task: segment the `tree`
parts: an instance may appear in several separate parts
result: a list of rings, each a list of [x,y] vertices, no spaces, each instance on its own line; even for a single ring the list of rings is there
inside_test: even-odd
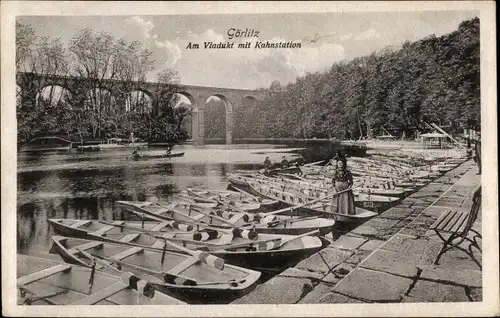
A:
[[[107,130],[107,135],[113,135],[112,130],[133,132],[136,125],[131,121],[140,117],[134,116],[126,116],[124,123],[128,127],[119,127],[113,119],[117,117],[119,112],[132,110],[141,113],[149,110],[144,107],[146,105],[143,94],[138,99],[130,94],[139,84],[144,82],[146,75],[152,68],[153,62],[150,51],[142,48],[140,42],[136,41],[129,43],[123,39],[116,39],[112,36],[104,32],[95,33],[89,29],[83,29],[74,36],[71,40],[69,48],[74,58],[73,72],[76,76],[84,78],[85,90],[90,93],[83,107],[89,110],[93,115],[90,119],[93,137],[102,136]],[[118,97],[120,103],[117,103],[113,93]]]
[[[175,70],[171,68],[164,68],[158,72],[157,75],[157,81],[160,83],[168,84],[172,84],[179,79],[178,76],[178,72]]]

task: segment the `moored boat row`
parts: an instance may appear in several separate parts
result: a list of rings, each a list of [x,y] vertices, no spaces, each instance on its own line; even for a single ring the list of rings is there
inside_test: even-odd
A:
[[[338,230],[337,225],[357,225],[377,215],[380,211],[393,205],[448,169],[461,163],[459,159],[447,160],[440,157],[437,165],[428,160],[418,159],[417,165],[404,156],[391,160],[379,155],[368,158],[352,158],[349,167],[355,177],[351,186],[344,190],[335,190],[331,181],[334,171],[320,162],[297,167],[269,171],[228,174],[228,181],[233,190],[223,190],[188,188],[167,201],[117,201],[115,206],[121,210],[120,219],[108,220],[49,219],[56,234],[52,238],[51,253],[59,255],[66,263],[44,260],[18,255],[18,302],[22,304],[170,304],[197,303],[226,303],[251,291],[258,283],[266,269],[276,269],[286,267],[301,260],[329,244],[325,236]],[[355,204],[352,210],[340,205],[339,196],[350,192]]]

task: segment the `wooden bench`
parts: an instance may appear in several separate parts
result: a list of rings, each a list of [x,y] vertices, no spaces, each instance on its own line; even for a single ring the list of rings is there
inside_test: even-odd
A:
[[[444,244],[435,261],[434,264],[437,265],[442,255],[446,252],[454,248],[460,249],[470,256],[473,261],[481,268],[483,268],[472,252],[472,246],[476,247],[481,253],[481,249],[476,240],[477,237],[482,238],[481,234],[474,230],[472,227],[477,218],[479,212],[481,208],[481,186],[474,193],[472,206],[470,212],[452,211],[454,210],[445,211],[430,227],[444,243]],[[466,240],[471,243],[467,250],[459,245]],[[475,234],[472,239],[468,237],[469,232],[474,232]],[[450,234],[446,239],[444,234]]]
[[[53,266],[52,267],[36,272],[20,277],[17,280],[17,284],[20,285],[27,285],[37,281],[48,277],[62,272],[70,270],[72,268],[71,265],[63,264],[59,265]]]

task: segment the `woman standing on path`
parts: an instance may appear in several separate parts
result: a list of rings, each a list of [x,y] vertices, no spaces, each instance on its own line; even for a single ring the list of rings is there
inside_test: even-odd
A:
[[[481,173],[481,142],[479,138],[476,140],[475,147],[475,162],[477,163],[479,170],[478,174],[480,175]]]
[[[337,159],[337,165],[333,179],[333,184],[337,192],[339,192],[351,188],[353,184],[353,178],[351,172],[347,168],[347,162],[344,156]],[[337,195],[333,198],[332,207],[336,213],[343,214],[352,215],[356,214],[354,202],[354,193],[350,190]]]

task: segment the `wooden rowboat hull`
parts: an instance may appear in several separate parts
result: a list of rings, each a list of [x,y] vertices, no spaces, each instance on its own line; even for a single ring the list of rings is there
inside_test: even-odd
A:
[[[322,241],[317,237],[309,236],[305,236],[296,241],[286,242],[278,248],[271,250],[248,251],[242,248],[236,251],[224,250],[225,245],[221,245],[214,250],[208,252],[212,255],[227,260],[229,264],[239,265],[243,263],[247,264],[260,263],[258,264],[272,263],[271,261],[279,256],[279,260],[284,260],[289,258],[293,259],[310,251],[319,249],[322,245]],[[163,244],[155,245],[155,242],[161,240],[154,239],[150,245],[137,244],[138,240],[131,242],[123,242],[117,237],[102,235],[96,235],[88,233],[84,230],[80,230],[53,220],[49,220],[58,234],[71,237],[78,237],[91,240],[107,242],[117,244],[140,247],[149,250],[162,251]],[[263,234],[266,238],[285,239],[289,239],[294,237],[286,237],[286,235],[275,235]],[[198,247],[204,247],[203,242],[195,243]],[[142,233],[139,231],[133,231],[133,233]],[[62,233],[72,233],[74,234],[66,235]],[[131,232],[124,232],[123,235],[130,233]]]
[[[202,191],[198,191],[188,188],[187,193],[196,201],[207,203],[213,203],[218,204],[217,199],[211,198],[209,194],[204,195]],[[261,203],[257,202],[243,203],[236,200],[233,202],[238,209],[243,210],[247,212],[258,212],[261,207]],[[229,202],[227,202],[227,198],[222,198],[222,202],[229,204]],[[224,192],[229,192],[228,190]],[[234,193],[237,195],[239,193]],[[221,193],[223,192],[225,191],[221,191]]]
[[[180,157],[184,156],[185,153],[183,152],[179,153],[173,153],[169,155],[156,155],[158,156],[152,155],[145,155],[138,157],[129,157],[133,160],[139,161],[140,160],[156,159],[169,158]]]
[[[300,167],[289,167],[289,168],[271,169],[266,170],[264,173],[265,174],[270,175],[274,175],[280,173],[300,173],[302,172]]]
[[[323,203],[324,204],[315,204],[310,207],[304,206],[284,213],[285,215],[300,216],[315,216],[327,218],[333,218],[336,222],[341,223],[352,223],[363,222],[377,215],[377,213],[367,210],[363,208],[356,208],[356,215],[350,215],[331,212],[331,205]],[[315,198],[302,197],[302,202],[292,203],[285,199],[292,195],[279,195],[276,197],[268,196],[264,193],[262,193],[256,189],[251,183],[250,185],[253,190],[260,193],[271,199],[276,199],[291,205],[303,204]],[[325,209],[319,209],[320,206]]]
[[[378,215],[378,213],[362,208],[356,207],[356,215],[350,215],[332,212],[330,212],[332,206],[328,205],[324,211],[318,208],[311,208],[305,207],[299,208],[298,214],[302,215],[315,216],[320,216],[326,218],[333,218],[338,223],[361,223],[366,221]]]
[[[254,257],[247,257],[244,252],[225,253],[223,254],[213,253],[213,255],[223,258],[229,263],[246,268],[274,268],[283,266],[283,264],[287,264],[299,261],[320,250],[324,247],[324,243],[320,238],[311,236],[302,238],[310,241],[310,245],[308,248],[298,249],[267,251],[259,253],[259,255],[254,255]]]
[[[148,292],[149,296],[141,295],[137,288],[127,276],[120,277],[96,270],[92,287],[88,284],[92,269],[86,267],[61,263],[52,260],[17,254],[17,280],[18,288],[26,292],[25,296],[18,292],[18,304],[24,304],[28,295],[34,297],[42,297],[58,292],[64,292],[64,294],[51,296],[41,300],[34,301],[32,305],[164,305],[185,304],[185,303],[162,293],[157,293],[153,290]]]
[[[164,284],[153,281],[148,281],[154,289],[162,293],[192,304],[199,303],[225,303],[234,299],[242,296],[254,289],[260,276],[260,272],[242,268],[229,264],[225,264],[225,271],[247,274],[243,281],[235,286],[230,286],[226,284],[216,285],[206,285],[198,286],[180,285]],[[70,238],[56,236],[52,238],[53,242],[51,253],[58,253],[64,261],[71,264],[87,266],[89,265],[74,254],[69,253],[68,249],[63,246],[63,242],[67,240],[75,240]],[[132,257],[137,258],[144,258],[143,267],[148,265],[148,261],[146,261],[146,255],[154,255],[158,260],[161,256],[161,252],[145,250],[138,254]],[[130,271],[139,277],[143,276],[148,277],[148,275],[138,269]],[[103,250],[107,247],[112,248],[120,245],[109,243],[102,243],[107,244],[99,249]],[[169,252],[166,256],[186,257],[186,255]],[[83,242],[82,244],[94,242],[91,240],[84,240],[76,239]],[[112,274],[115,272],[104,267],[103,270]],[[201,277],[204,275],[210,276],[210,271],[204,274],[199,270]],[[151,269],[155,269],[154,265]]]
[[[265,234],[288,235],[298,235],[310,232],[314,230],[319,230],[319,235],[325,235],[331,232],[334,228],[335,221],[331,219],[315,219],[316,222],[309,220],[302,220],[291,220],[275,226],[267,226],[264,224],[257,224],[252,229],[258,233]],[[147,220],[148,216],[152,220],[156,221],[163,220],[171,220],[171,219],[156,215],[143,208],[136,206],[132,203],[129,204],[125,201],[119,201],[119,206],[124,211],[134,215],[134,219],[136,219],[138,215],[143,215]],[[209,224],[199,222],[195,223],[191,223],[197,228],[202,229],[209,226]],[[210,225],[213,228],[230,229],[238,226],[220,225]],[[276,216],[280,219],[289,218],[286,216]],[[129,218],[128,216],[124,216],[125,218]],[[183,221],[187,221],[184,218]],[[251,228],[249,225],[247,228]]]
[[[319,198],[327,196],[332,189],[329,189],[312,186],[305,184],[299,184],[283,180],[271,179],[259,180],[254,181],[261,184],[273,184],[280,188],[287,189],[298,192],[311,197]],[[355,193],[355,204],[357,207],[364,208],[375,211],[386,209],[393,206],[400,201],[392,197],[381,196],[372,194],[368,195],[364,193]]]

